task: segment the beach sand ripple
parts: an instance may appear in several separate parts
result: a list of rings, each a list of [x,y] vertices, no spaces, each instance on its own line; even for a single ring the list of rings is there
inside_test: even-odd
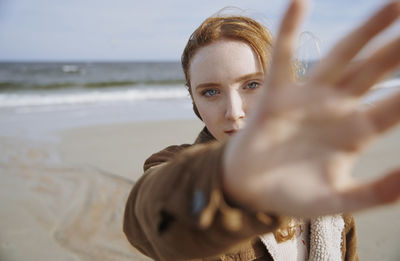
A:
[[[2,152],[0,162],[0,193],[5,203],[0,215],[2,232],[0,260],[148,260],[129,245],[122,231],[122,223],[124,204],[132,186],[132,181],[123,178],[100,170],[93,167],[77,167],[63,165],[56,157],[51,145],[45,145],[7,139],[1,139],[0,144]]]

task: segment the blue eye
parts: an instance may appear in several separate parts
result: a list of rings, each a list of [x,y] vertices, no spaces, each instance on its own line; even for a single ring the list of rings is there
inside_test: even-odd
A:
[[[245,88],[248,89],[257,89],[255,88],[259,87],[260,84],[258,82],[252,81],[254,82],[249,82],[251,83],[247,84]]]
[[[219,92],[218,90],[212,89],[208,89],[210,90],[205,90],[202,94],[203,96],[210,97],[217,95]]]

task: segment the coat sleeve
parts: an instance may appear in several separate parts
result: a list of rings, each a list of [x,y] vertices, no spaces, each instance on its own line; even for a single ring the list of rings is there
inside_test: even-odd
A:
[[[145,164],[145,173],[135,184],[127,201],[124,218],[124,231],[130,243],[145,255],[157,260],[179,260],[209,257],[218,255],[259,234],[272,231],[278,227],[283,220],[279,217],[262,213],[257,213],[241,208],[235,208],[227,203],[221,190],[221,160],[225,145],[215,142],[208,144],[196,145],[172,146],[150,157]]]

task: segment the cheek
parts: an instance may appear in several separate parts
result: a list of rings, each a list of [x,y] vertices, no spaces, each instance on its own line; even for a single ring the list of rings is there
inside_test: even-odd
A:
[[[199,112],[203,120],[203,121],[207,128],[216,139],[220,141],[223,140],[223,125],[224,119],[223,115],[221,118],[221,112],[215,104],[211,104],[213,105],[203,106],[201,112],[199,109]]]
[[[256,103],[258,99],[260,93],[257,89],[255,92],[245,96],[244,107],[246,114],[252,111],[253,110]]]
[[[218,118],[220,113],[219,114],[219,110],[217,104],[208,102],[200,102],[196,103],[197,108],[203,120],[206,124],[215,122]]]
[[[207,127],[211,129],[215,129],[220,121],[222,113],[221,110],[221,106],[220,102],[213,100],[215,101],[206,100],[203,98],[193,97],[193,101],[195,102],[197,109],[203,121],[207,126]]]

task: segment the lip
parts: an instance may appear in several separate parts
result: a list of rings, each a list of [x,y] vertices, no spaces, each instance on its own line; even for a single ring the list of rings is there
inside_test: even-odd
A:
[[[240,130],[236,129],[232,129],[230,130],[224,131],[224,133],[230,136],[234,134]]]

